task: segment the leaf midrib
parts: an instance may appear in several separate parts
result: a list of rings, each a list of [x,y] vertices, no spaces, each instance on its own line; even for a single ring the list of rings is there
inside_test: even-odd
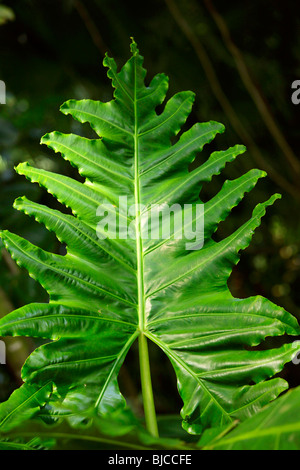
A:
[[[145,302],[144,279],[144,269],[143,246],[143,242],[141,233],[140,218],[140,203],[141,199],[140,194],[140,185],[139,162],[139,143],[137,105],[137,92],[136,61],[136,56],[134,56],[135,63],[134,68],[134,98],[133,102],[134,110],[134,174],[135,177],[134,182],[135,214],[136,226],[136,238],[137,260],[137,276],[138,298],[138,312],[139,328],[141,332],[144,330],[145,318]]]
[[[128,350],[131,346],[137,337],[138,337],[139,333],[138,331],[135,331],[133,335],[130,336],[130,337],[120,352],[117,356],[117,358],[113,365],[113,366],[107,378],[103,387],[102,388],[98,398],[95,403],[95,408],[97,408],[100,404],[103,397],[106,392],[108,386],[114,373],[121,362],[124,358]]]

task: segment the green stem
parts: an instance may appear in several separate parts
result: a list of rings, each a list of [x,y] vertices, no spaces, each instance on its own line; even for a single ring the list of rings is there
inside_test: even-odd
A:
[[[154,403],[153,391],[152,388],[150,368],[148,348],[147,340],[146,336],[142,333],[139,337],[139,352],[140,366],[141,382],[146,426],[151,435],[155,437],[159,437],[156,415]]]

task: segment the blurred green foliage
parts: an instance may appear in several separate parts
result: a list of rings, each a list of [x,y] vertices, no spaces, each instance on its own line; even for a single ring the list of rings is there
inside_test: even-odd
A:
[[[249,151],[235,163],[227,167],[223,176],[215,177],[208,188],[204,187],[201,196],[205,201],[217,192],[225,178],[235,177],[254,167],[265,169],[268,175],[219,228],[216,237],[222,238],[247,219],[256,203],[266,200],[273,192],[280,192],[283,198],[267,213],[262,225],[231,276],[230,287],[236,298],[260,293],[300,318],[300,158],[298,154],[300,108],[291,103],[291,83],[300,77],[300,17],[293,0],[287,0],[283,3],[278,0],[231,2],[191,0],[153,0],[146,3],[126,0],[7,0],[0,7],[0,79],[5,82],[7,91],[6,104],[0,106],[0,227],[13,231],[47,250],[64,253],[55,236],[24,215],[11,208],[15,198],[24,195],[33,200],[55,207],[57,203],[54,198],[15,173],[13,167],[22,161],[78,178],[77,172],[60,157],[38,143],[42,135],[53,130],[83,134],[88,137],[94,135],[88,126],[80,125],[59,113],[60,104],[71,98],[111,99],[111,90],[102,61],[105,51],[111,52],[121,66],[129,56],[130,37],[134,36],[144,57],[149,79],[158,72],[165,72],[170,78],[170,95],[185,89],[196,92],[196,104],[187,125],[197,121],[216,120],[226,125],[226,133],[218,137],[208,151],[223,149],[238,143],[247,145]],[[27,303],[47,300],[44,291],[17,266],[2,248],[0,266],[0,315]],[[20,382],[20,366],[36,343],[20,339],[7,342],[7,365],[0,368],[0,401],[4,400]],[[177,412],[182,404],[171,391],[176,385],[172,370],[155,349],[151,353],[154,359],[155,393],[158,398],[157,409],[159,413]],[[132,350],[121,373],[121,384],[130,400],[139,409],[138,366]],[[300,385],[300,369],[291,364],[282,375],[293,386]],[[203,161],[209,153],[205,149],[198,161]]]

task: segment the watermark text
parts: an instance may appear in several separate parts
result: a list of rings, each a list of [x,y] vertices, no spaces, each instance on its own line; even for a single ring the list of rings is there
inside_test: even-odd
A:
[[[202,248],[204,243],[204,204],[199,203],[179,205],[181,204],[174,204],[170,206],[166,203],[162,204],[151,204],[147,206],[142,204],[128,204],[127,196],[120,196],[118,205],[109,204],[105,204],[98,206],[96,214],[101,219],[97,224],[96,232],[99,239],[135,239],[138,237],[145,240],[177,240],[181,239],[186,241],[185,246],[185,250],[198,250]]]

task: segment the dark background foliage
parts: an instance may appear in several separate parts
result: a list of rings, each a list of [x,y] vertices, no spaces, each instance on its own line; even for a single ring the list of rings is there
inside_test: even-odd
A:
[[[164,72],[170,77],[169,96],[181,90],[190,89],[196,93],[196,101],[187,125],[197,121],[217,120],[225,124],[226,132],[204,151],[196,165],[205,160],[211,151],[242,143],[248,147],[247,152],[202,190],[201,197],[205,201],[216,193],[225,179],[237,177],[252,167],[264,169],[268,174],[220,227],[215,237],[223,238],[249,217],[255,204],[268,198],[275,192],[282,193],[282,199],[270,208],[250,247],[244,252],[230,279],[231,292],[238,297],[261,294],[300,318],[300,266],[299,233],[300,184],[299,129],[300,106],[293,105],[291,98],[293,81],[300,78],[300,17],[295,0],[236,1],[224,2],[220,0],[154,0],[140,3],[130,0],[6,0],[8,18],[0,27],[0,79],[6,81],[7,103],[0,106],[0,227],[10,229],[50,251],[63,252],[54,235],[12,208],[13,199],[24,194],[31,199],[56,207],[57,203],[49,194],[15,174],[13,166],[22,161],[29,161],[38,166],[78,178],[76,171],[54,153],[39,145],[40,136],[53,130],[93,136],[88,126],[77,123],[59,112],[59,106],[68,99],[90,98],[105,101],[111,99],[112,89],[102,62],[106,50],[121,65],[129,58],[130,36],[135,38],[144,57],[149,81],[155,73]],[[0,274],[0,317],[25,303],[48,300],[43,290],[19,268],[1,247]],[[7,366],[0,365],[0,401],[6,399],[13,389],[21,383],[20,368],[29,353],[38,344],[30,339],[7,339]],[[172,413],[179,410],[181,403],[172,392],[176,386],[173,373],[157,350],[152,350],[152,369],[157,408],[160,413]],[[140,405],[138,367],[132,350],[121,372],[121,387],[138,410]],[[281,374],[293,387],[300,384],[300,367],[290,364]],[[0,22],[4,7],[0,2]],[[270,344],[279,345],[278,339]]]

